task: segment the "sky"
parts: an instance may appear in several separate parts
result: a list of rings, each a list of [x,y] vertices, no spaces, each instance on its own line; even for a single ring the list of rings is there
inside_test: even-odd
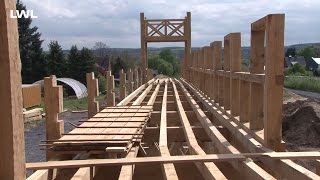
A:
[[[269,14],[285,13],[285,45],[320,42],[320,0],[250,0],[186,0],[184,1],[178,0],[70,0],[21,0],[38,18],[33,20],[33,25],[38,27],[44,40],[43,47],[46,51],[48,43],[52,40],[57,40],[63,49],[70,49],[71,45],[75,44],[79,47],[87,47],[92,48],[95,42],[103,42],[113,48],[140,48],[140,12],[144,12],[147,19],[172,18],[185,18],[187,10],[191,12],[192,46],[197,47],[209,45],[212,41],[221,41],[226,34],[233,32],[241,32],[241,36],[242,46],[250,46],[250,27],[251,23]],[[184,43],[150,43],[148,47],[180,46],[184,46]]]

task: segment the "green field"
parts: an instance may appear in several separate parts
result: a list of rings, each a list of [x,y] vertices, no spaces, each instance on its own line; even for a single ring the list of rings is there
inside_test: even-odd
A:
[[[304,77],[288,76],[290,77],[286,77],[284,82],[284,86],[287,88],[295,89],[299,90],[315,92],[319,92],[320,94],[320,78],[314,77]]]

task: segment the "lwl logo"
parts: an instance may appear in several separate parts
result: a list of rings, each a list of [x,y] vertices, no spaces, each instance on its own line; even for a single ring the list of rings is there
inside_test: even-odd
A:
[[[20,10],[13,11],[15,10],[10,10],[10,18],[20,18],[24,17],[25,18],[30,18],[28,17],[33,18],[38,18],[38,16],[35,16],[33,10],[24,10],[18,11]],[[16,12],[16,14],[13,13]]]

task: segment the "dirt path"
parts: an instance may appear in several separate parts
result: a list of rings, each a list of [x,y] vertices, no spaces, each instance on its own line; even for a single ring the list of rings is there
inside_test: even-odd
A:
[[[287,90],[294,93],[305,97],[314,99],[319,100],[320,100],[320,93],[305,91],[298,90],[292,89],[285,88],[287,89],[285,90]]]

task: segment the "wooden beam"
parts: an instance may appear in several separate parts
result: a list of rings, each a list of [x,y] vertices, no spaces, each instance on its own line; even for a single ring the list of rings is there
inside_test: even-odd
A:
[[[188,101],[192,107],[197,116],[197,118],[200,122],[202,126],[210,138],[214,143],[216,148],[217,148],[220,153],[224,153],[239,154],[240,152],[228,142],[225,138],[206,116],[199,106],[189,93],[187,91],[183,85],[178,81],[177,81],[180,85],[183,90],[184,94],[188,97]],[[273,177],[260,167],[251,160],[249,158],[249,160],[242,162],[231,162],[231,165],[236,169],[242,174],[243,174],[245,179],[275,179]]]
[[[114,87],[115,89],[114,81],[114,77],[111,73],[111,71],[108,71],[107,74],[107,85],[108,83],[107,88],[107,105],[108,107],[115,106],[115,96]]]
[[[92,72],[86,74],[87,87],[88,95],[88,118],[90,118],[94,116],[98,111],[99,113],[99,102],[96,101],[96,97],[99,96],[98,80],[96,78],[95,80],[94,73]]]
[[[168,83],[166,80],[164,90],[163,97],[161,113],[160,130],[159,143],[160,153],[162,157],[170,157],[170,153],[167,144],[167,116],[166,118],[167,111],[166,107],[167,103],[167,91]],[[173,164],[162,164],[162,169],[165,179],[178,179],[177,172],[176,174],[175,168]]]
[[[59,120],[58,114],[62,112],[63,110],[63,95],[62,86],[57,86],[57,82],[56,78],[53,74],[52,76],[44,78],[44,95],[46,119],[46,139],[49,140],[55,140],[61,138],[62,134],[64,131],[64,124],[63,120]],[[48,160],[52,159],[54,155],[51,151],[47,151],[47,160]]]
[[[140,105],[145,98],[152,88],[153,87],[153,83],[149,84],[149,85],[139,97],[134,101],[132,105]]]
[[[218,109],[216,104],[211,102],[202,96],[201,93],[197,92],[194,87],[187,83],[186,81],[182,80],[183,83],[188,86],[198,100],[200,100],[206,109],[211,112],[214,116],[223,126],[227,128],[232,135],[240,142],[245,145],[247,151],[256,153],[273,152],[273,151],[265,147],[257,141],[243,129],[233,122],[224,114]],[[289,160],[278,160],[276,161],[271,159],[261,158],[261,162],[271,170],[276,173],[282,178],[293,179],[316,179],[320,178],[319,176],[297,164]]]
[[[16,10],[16,1],[10,0],[2,0],[0,3],[0,74],[1,79],[0,82],[0,105],[1,109],[0,118],[0,154],[1,158],[0,165],[0,179],[17,180],[24,180],[26,172],[24,167],[25,159],[24,128],[22,109],[22,102],[21,64],[19,50],[19,38],[16,18],[10,18],[10,10]]]
[[[120,74],[120,100],[123,100],[126,96],[127,95],[126,88],[126,72],[125,74],[123,69],[121,69]]]
[[[201,149],[201,148],[198,144],[195,136],[193,132],[190,124],[181,102],[180,99],[177,89],[174,82],[172,82],[172,84],[174,91],[175,96],[177,105],[177,109],[179,113],[181,123],[184,129],[184,131],[190,150],[192,154],[205,155],[207,154]],[[196,163],[197,168],[205,179],[226,179],[226,178],[221,171],[217,168],[215,164],[211,163]]]
[[[161,164],[166,163],[179,163],[202,162],[220,162],[239,161],[243,161],[249,158],[256,159],[267,158],[275,160],[284,159],[313,159],[320,158],[320,152],[314,151],[316,152],[283,152],[259,153],[253,153],[231,154],[220,154],[198,155],[172,156],[168,157],[152,157],[132,158],[110,159],[99,159],[77,160],[54,161],[42,162],[38,162],[26,163],[26,169],[31,170],[46,169],[75,168],[79,167],[106,166],[127,165],[131,165],[159,163]]]
[[[126,105],[135,97],[144,89],[146,88],[144,87],[148,87],[147,86],[155,81],[155,79],[153,79],[151,80],[145,84],[141,86],[133,92],[127,96],[127,97],[117,104],[117,106],[124,106]]]

